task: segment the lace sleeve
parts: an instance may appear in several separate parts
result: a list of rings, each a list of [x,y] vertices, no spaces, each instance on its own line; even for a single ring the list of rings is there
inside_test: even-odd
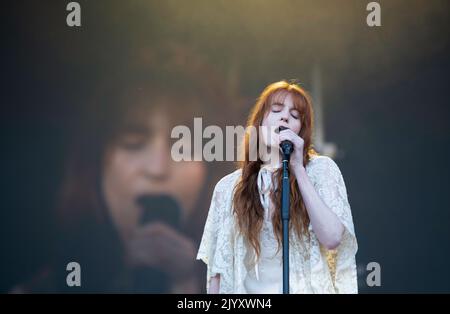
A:
[[[232,292],[233,278],[233,228],[231,210],[231,195],[233,188],[230,178],[224,177],[216,186],[214,190],[202,238],[196,259],[203,261],[207,266],[206,290],[209,291],[210,281],[216,274],[220,274],[220,293],[228,293]]]
[[[345,184],[340,170],[335,162],[330,157],[321,157],[321,161],[318,167],[316,188],[319,195],[328,207],[337,215],[344,227],[344,232],[341,243],[334,251],[332,255],[334,258],[334,285],[337,293],[357,293],[358,289],[357,284],[356,265],[355,256],[358,248],[354,228],[353,221]]]

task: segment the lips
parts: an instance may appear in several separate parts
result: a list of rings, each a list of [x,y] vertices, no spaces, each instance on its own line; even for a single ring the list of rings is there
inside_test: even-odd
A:
[[[279,126],[279,127],[275,129],[275,133],[277,134],[281,133],[279,132],[283,130],[289,129],[288,127],[284,126]]]

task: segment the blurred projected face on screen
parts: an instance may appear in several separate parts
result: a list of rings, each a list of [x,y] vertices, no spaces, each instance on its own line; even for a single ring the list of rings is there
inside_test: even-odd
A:
[[[170,153],[170,136],[171,126],[169,113],[165,110],[164,102],[156,107],[136,110],[124,125],[107,151],[104,163],[102,183],[105,202],[117,227],[123,237],[128,237],[133,230],[139,223],[139,216],[143,214],[138,200],[146,195],[156,195],[160,194],[172,196],[179,204],[182,210],[180,219],[184,219],[190,214],[203,186],[206,174],[205,165],[201,162],[176,162],[172,160]]]
[[[296,108],[291,94],[284,92],[276,92],[262,122],[262,126],[271,127],[274,128],[262,128],[262,141],[265,145],[279,148],[279,139],[278,128],[281,126],[287,127],[297,134],[299,134],[301,129],[301,124],[300,113]]]

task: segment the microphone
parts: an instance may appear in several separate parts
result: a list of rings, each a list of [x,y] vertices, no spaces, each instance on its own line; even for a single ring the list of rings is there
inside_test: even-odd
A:
[[[291,141],[285,140],[280,143],[280,144],[283,154],[285,158],[289,159],[291,152],[292,154],[293,149],[293,145]],[[280,133],[283,130],[289,129],[287,127],[281,126],[279,128]]]
[[[283,272],[283,294],[289,294],[289,231],[290,209],[290,184],[288,166],[290,155],[293,150],[293,143],[287,140],[285,140],[280,143],[280,145],[283,155],[282,167],[283,171],[282,173],[281,200],[281,207],[280,214],[281,212],[282,230],[282,242],[283,250],[282,248]],[[279,126],[279,133],[287,128],[283,126]]]
[[[139,224],[142,226],[146,224],[158,221],[162,223],[170,226],[177,230],[180,230],[180,222],[182,211],[182,209],[173,197],[165,194],[156,194],[152,195],[144,195],[138,198],[136,202],[142,210],[142,212],[139,218]],[[133,293],[153,293],[157,294],[162,293],[169,293],[172,282],[169,275],[164,271],[158,267],[148,267],[142,266],[140,267],[136,267],[132,272],[133,279],[132,284]],[[161,254],[158,252],[152,252],[156,255]],[[168,242],[164,245],[170,245]]]

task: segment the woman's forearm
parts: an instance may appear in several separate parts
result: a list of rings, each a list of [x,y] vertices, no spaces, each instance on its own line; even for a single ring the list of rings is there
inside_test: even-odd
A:
[[[336,248],[341,243],[344,227],[337,216],[328,207],[322,200],[316,191],[308,176],[304,167],[297,167],[294,171],[302,197],[306,207],[311,223],[313,230],[321,244],[330,249]]]

